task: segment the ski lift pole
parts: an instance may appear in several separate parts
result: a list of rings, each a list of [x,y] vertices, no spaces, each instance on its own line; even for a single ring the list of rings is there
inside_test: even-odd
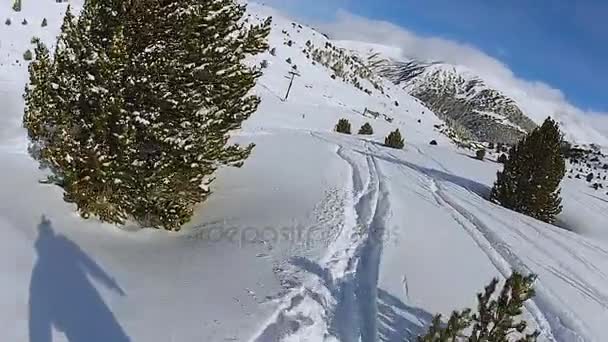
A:
[[[295,76],[301,76],[300,74],[294,71],[290,71],[289,74],[291,75],[290,80],[290,81],[285,97],[284,101],[286,101],[288,97],[294,80]]]

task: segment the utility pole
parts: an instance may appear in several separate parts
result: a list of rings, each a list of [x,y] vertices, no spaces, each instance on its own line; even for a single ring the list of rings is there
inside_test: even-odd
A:
[[[293,70],[288,73],[290,76],[286,77],[291,79],[290,80],[289,86],[286,93],[284,101],[286,101],[288,97],[294,80],[295,76],[301,76],[297,71],[293,71]]]

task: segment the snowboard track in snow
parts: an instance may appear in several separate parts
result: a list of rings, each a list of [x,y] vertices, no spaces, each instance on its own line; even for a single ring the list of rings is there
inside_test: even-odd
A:
[[[300,266],[313,275],[284,299],[276,312],[252,341],[260,342],[284,340],[293,335],[311,336],[302,330],[315,325],[315,318],[324,320],[326,333],[342,341],[375,341],[377,337],[377,285],[384,233],[387,220],[390,215],[387,186],[382,179],[378,165],[372,153],[364,153],[348,149],[338,142],[311,132],[312,136],[337,146],[336,153],[348,166],[350,177],[347,187],[351,199],[345,214],[345,222],[329,248],[327,257],[318,264],[303,258],[297,258],[293,264]],[[358,156],[363,156],[365,165],[363,169],[357,162]],[[369,142],[364,142],[365,148],[369,151]]]
[[[441,184],[445,181],[433,173],[405,162],[399,162],[398,164],[426,177],[429,183],[429,188],[439,205],[451,211],[453,218],[472,238],[493,264],[503,277],[509,277],[513,270],[526,274],[531,272],[524,262],[514,253],[504,241],[477,217],[454,200],[443,188]],[[540,278],[535,284],[536,297],[526,304],[526,308],[536,321],[538,328],[541,332],[541,337],[549,341],[595,341],[588,333],[583,323],[571,312],[566,310],[566,305],[554,305],[561,301],[551,290],[544,286]],[[467,191],[471,197],[482,197],[461,184],[455,184]],[[588,289],[584,288],[585,294],[595,300],[604,303],[601,298],[593,297],[595,293],[589,293]],[[575,280],[568,276],[564,281],[570,282]],[[442,164],[437,164],[440,168],[445,169]],[[563,279],[562,272],[558,272]],[[423,152],[417,149],[419,153],[424,154]]]

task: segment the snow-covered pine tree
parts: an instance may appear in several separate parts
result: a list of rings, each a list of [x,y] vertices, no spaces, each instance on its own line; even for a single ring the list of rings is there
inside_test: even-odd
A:
[[[505,207],[549,223],[553,223],[557,214],[562,210],[559,185],[565,174],[565,161],[560,149],[562,140],[562,135],[556,122],[548,117],[540,128],[538,127],[516,145],[511,148],[503,170],[497,173],[497,178],[491,193],[491,199]]]
[[[229,132],[235,129],[258,108],[259,98],[249,94],[261,72],[256,68],[249,68],[243,62],[247,56],[267,49],[266,38],[270,30],[270,18],[260,25],[246,25],[243,20],[246,7],[233,0],[200,1],[196,0],[145,1],[141,0],[87,0],[78,19],[67,13],[54,57],[39,43],[36,49],[36,58],[30,67],[30,85],[27,89],[24,122],[32,141],[32,154],[53,172],[48,180],[63,187],[66,201],[75,203],[84,218],[95,215],[105,221],[120,223],[132,218],[144,225],[176,230],[190,218],[194,205],[208,197],[213,172],[221,165],[241,166],[253,146],[228,145]]]
[[[525,276],[515,271],[510,277],[506,279],[501,290],[497,291],[499,280],[495,278],[485,287],[483,292],[477,294],[477,310],[466,309],[462,311],[453,311],[447,323],[441,323],[441,314],[435,315],[426,335],[417,337],[419,342],[475,341],[480,342],[535,342],[540,334],[539,330],[529,331],[527,322],[521,319],[525,302],[534,297],[535,293],[533,286],[537,276],[532,274]]]

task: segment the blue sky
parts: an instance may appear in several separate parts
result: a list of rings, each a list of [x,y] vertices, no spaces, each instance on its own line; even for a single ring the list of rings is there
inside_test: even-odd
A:
[[[267,3],[301,19],[316,22],[328,22],[334,20],[339,9],[365,18],[390,22],[424,37],[439,37],[464,44],[472,45],[486,54],[506,64],[517,77],[533,81],[541,81],[562,91],[569,102],[582,109],[597,112],[608,112],[608,0],[511,0],[505,1],[483,0],[268,0]]]

